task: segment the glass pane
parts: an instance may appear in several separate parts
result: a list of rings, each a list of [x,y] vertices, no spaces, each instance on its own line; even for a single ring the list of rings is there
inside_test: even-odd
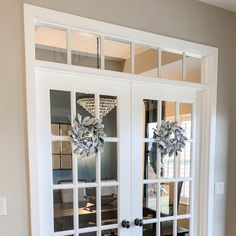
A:
[[[175,159],[173,154],[170,158],[167,154],[166,156],[162,157],[161,166],[161,172],[160,174],[161,178],[174,178],[175,170]]]
[[[100,95],[100,117],[103,118],[104,130],[108,138],[109,137],[117,137],[117,97],[111,96]]]
[[[144,137],[147,138],[153,138],[153,129],[156,128],[157,124],[158,114],[158,101],[145,99],[144,101],[143,99],[144,111]]]
[[[160,193],[161,197],[160,206],[161,217],[164,217],[173,216],[174,210],[174,190],[175,186],[174,182],[170,182],[168,183],[161,183],[160,186]]]
[[[95,156],[91,156],[87,157],[87,156],[83,158],[78,158],[78,181],[81,182],[95,182],[96,180],[96,158]],[[95,115],[95,98],[94,94],[76,93],[76,113],[81,115],[83,118],[87,116],[94,117]]]
[[[104,39],[104,45],[105,65],[105,69],[114,71],[130,73],[131,70],[130,69],[130,44],[113,40],[106,39],[105,41]]]
[[[143,227],[143,236],[156,236],[156,224],[154,223],[152,224],[144,224]]]
[[[153,77],[157,77],[157,73],[158,57],[158,50],[153,48],[148,47],[143,45],[135,45],[135,51],[134,49],[135,57],[135,74],[138,74]]]
[[[118,234],[118,233],[117,229],[107,229],[109,230],[104,230],[100,233],[103,233],[100,235],[105,236],[117,236]]]
[[[177,228],[178,226],[177,231],[178,235],[181,235],[190,236],[190,231],[189,233],[190,225],[190,220],[188,219],[179,219],[181,220],[177,220]]]
[[[191,185],[190,181],[180,181],[182,182],[178,182],[178,215],[189,214],[190,212],[190,201]]]
[[[186,145],[183,151],[179,153],[178,160],[179,164],[178,165],[178,176],[181,177],[190,177],[191,175],[191,160],[192,162],[191,153],[191,145],[190,143],[186,143]]]
[[[113,142],[106,142],[104,146],[104,152],[101,152],[101,180],[104,181],[116,181],[117,179],[117,143]]]
[[[102,225],[115,224],[117,223],[118,207],[117,203],[118,191],[118,187],[116,186],[108,186],[106,187],[102,187],[101,190],[101,209],[102,221]]]
[[[183,66],[183,56],[180,54],[178,54],[170,52],[162,51],[161,55],[161,78],[169,79],[174,80],[182,80],[183,78],[182,72]]]
[[[63,135],[68,136],[68,132],[70,128],[71,124],[71,109],[70,92],[65,91],[51,90],[50,91],[50,101],[51,121],[51,131],[52,135]]]
[[[175,102],[171,102],[163,101],[162,104],[162,120],[173,122],[176,120],[176,104]]]
[[[161,236],[173,236],[174,225],[173,221],[165,221],[167,222],[162,222],[160,223],[161,227]]]
[[[145,219],[156,218],[157,204],[157,184],[153,183],[154,184],[144,184],[143,189],[143,218]]]
[[[185,130],[185,134],[188,139],[191,139],[192,137],[192,104],[185,103],[181,103],[180,105],[179,103],[179,116],[180,126]]]
[[[78,198],[79,204],[78,202],[79,210],[79,228],[92,227],[96,226],[96,188],[94,187],[90,188],[86,187],[87,188],[79,188],[78,191]]]
[[[186,68],[186,81],[198,83],[201,83],[201,58],[197,58],[186,56],[185,64]]]
[[[80,236],[96,236],[98,234],[95,232],[89,232],[87,233],[82,233],[78,235]]]
[[[72,152],[71,143],[67,141],[54,141],[56,142],[52,142],[52,156],[53,176],[53,184],[58,184],[71,183],[72,181]]]
[[[54,214],[54,230],[55,232],[68,230],[72,230],[74,226],[73,225],[73,190],[69,189],[64,189],[60,190],[54,190],[53,193]]]
[[[157,149],[157,145],[154,143],[150,142],[148,143],[144,143],[143,146],[143,169],[144,179],[156,179],[157,177],[157,153],[158,155]]]
[[[83,32],[72,32],[71,36],[72,64],[75,65],[90,67],[95,68],[100,68],[100,38],[92,34]]]
[[[42,26],[35,26],[35,59],[39,60],[50,61],[50,62],[67,63],[67,38],[66,31],[57,29],[50,28]]]
[[[78,162],[77,160],[78,166],[78,182],[82,183],[83,182],[95,182],[96,180],[96,156],[87,156],[83,158],[78,158]]]
[[[95,115],[95,98],[94,94],[78,93],[76,93],[76,111],[77,115],[79,113],[83,118],[87,116],[94,117]]]

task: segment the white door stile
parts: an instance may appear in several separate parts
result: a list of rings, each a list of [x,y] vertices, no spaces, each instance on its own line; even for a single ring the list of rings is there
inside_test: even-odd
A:
[[[52,198],[53,190],[51,170],[52,170],[51,155],[51,139],[50,116],[50,105],[49,94],[45,88],[45,83],[41,83],[46,81],[41,81],[36,78],[37,90],[37,103],[36,107],[37,117],[38,151],[37,149],[38,155],[38,160],[37,158],[38,163],[39,181],[39,197],[40,215],[40,219],[39,223],[42,235],[48,235],[49,232],[53,232],[53,210],[52,206],[53,200]]]

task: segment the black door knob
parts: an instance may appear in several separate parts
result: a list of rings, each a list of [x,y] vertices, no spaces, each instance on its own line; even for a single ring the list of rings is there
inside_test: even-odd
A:
[[[143,220],[141,219],[136,218],[134,221],[134,223],[137,227],[138,226],[142,227],[143,225]]]
[[[125,228],[129,229],[130,227],[130,222],[126,220],[123,220],[121,223],[122,227]]]

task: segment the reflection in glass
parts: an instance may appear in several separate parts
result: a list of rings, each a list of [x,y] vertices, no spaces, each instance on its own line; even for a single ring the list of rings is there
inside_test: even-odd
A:
[[[150,100],[146,99],[143,101],[144,109],[144,137],[147,138],[153,138],[153,129],[156,128],[157,124],[158,114],[158,101],[154,100]]]
[[[156,224],[154,223],[152,224],[144,224],[143,227],[143,236],[156,236]]]
[[[96,180],[96,156],[87,156],[83,158],[79,158],[77,159],[78,169],[78,182],[95,182]]]
[[[78,181],[81,182],[95,182],[96,180],[96,157],[92,156],[87,157],[87,156],[84,158],[78,158]],[[76,114],[80,114],[83,118],[89,116],[91,117],[95,115],[95,98],[94,94],[76,93]]]
[[[72,65],[76,65],[89,67],[96,68],[100,68],[100,38],[97,36],[89,33],[81,32],[73,32],[71,35],[71,47],[72,53],[71,51],[72,57]]]
[[[121,42],[113,40],[105,39],[104,41],[104,45],[105,65],[105,69],[114,71],[130,73],[131,69],[130,68],[131,63],[130,62],[130,45],[129,43]]]
[[[185,181],[183,182],[179,182],[178,185],[182,184],[180,185],[182,185],[181,189],[179,186],[178,191],[179,204],[178,211],[178,215],[189,214],[190,212],[190,200],[191,186],[190,181]]]
[[[79,236],[96,236],[98,234],[95,232],[90,232],[86,233],[80,233]]]
[[[101,233],[102,236],[117,236],[118,234],[118,233],[117,229],[110,229],[106,230],[103,230]]]
[[[174,178],[175,170],[175,158],[173,154],[170,158],[167,154],[166,156],[162,157],[161,169],[161,173],[160,173],[161,178]]]
[[[117,97],[113,96],[110,96],[100,95],[99,104],[100,114],[100,118],[103,118],[104,130],[108,138],[109,137],[117,137]]]
[[[54,230],[55,232],[68,230],[72,230],[74,226],[73,225],[73,190],[69,189],[64,189],[60,190],[54,190],[53,193],[54,214]]]
[[[173,52],[162,51],[161,56],[161,78],[169,79],[174,80],[181,80],[183,79],[183,75],[182,71],[183,67],[183,57],[181,54],[171,53]]]
[[[174,190],[175,186],[174,182],[170,182],[168,183],[161,183],[160,186],[160,193],[161,197],[160,202],[161,206],[160,204],[161,217],[164,217],[173,216],[174,210]]]
[[[37,26],[36,24],[35,29],[35,59],[37,60],[41,60],[60,63],[67,63],[67,38],[66,31],[57,29],[50,28],[42,26]]]
[[[79,217],[79,228],[92,227],[96,226],[96,188],[94,187],[87,187],[83,188],[79,188],[78,191],[78,195]]]
[[[174,222],[172,221],[165,221],[167,222],[162,222],[160,223],[161,227],[161,236],[173,236],[174,224]]]
[[[185,130],[185,134],[187,138],[187,139],[191,139],[192,135],[192,104],[185,103],[181,103],[179,106],[179,116],[180,126]]]
[[[116,181],[117,179],[117,143],[113,142],[106,142],[104,146],[104,151],[100,153],[101,157],[101,180],[104,181]]]
[[[105,187],[102,187],[101,190],[101,211],[102,221],[102,225],[114,224],[117,223],[117,213],[118,215],[117,206],[117,201],[118,191],[117,186],[109,186]]]
[[[78,93],[76,93],[76,114],[80,114],[83,118],[87,116],[94,117],[95,115],[95,98],[94,94]]]
[[[156,179],[157,177],[157,145],[154,143],[150,142],[148,143],[144,143],[143,146],[143,160],[144,168],[143,166],[144,172],[144,179]]]
[[[188,219],[181,219],[177,220],[177,228],[178,226],[177,231],[179,234],[181,233],[186,236],[190,236],[190,231],[189,233],[190,225],[190,220]]]
[[[54,123],[56,124],[51,124],[51,131],[52,135],[59,136],[67,136],[69,135],[69,131],[71,126],[70,124]]]
[[[163,101],[162,104],[162,120],[167,121],[173,122],[176,121],[176,104],[175,102],[171,102]]]
[[[145,219],[156,218],[157,204],[157,184],[153,183],[154,184],[144,184],[143,189],[143,218]]]
[[[68,136],[68,130],[70,129],[71,121],[71,109],[70,92],[65,91],[51,90],[50,91],[50,102],[51,122],[51,129],[52,135],[56,135],[59,136],[64,135]]]
[[[158,57],[158,50],[153,48],[148,47],[143,45],[139,45],[137,44],[136,43],[134,52],[135,54],[135,74],[138,74],[153,77],[157,77],[157,73]]]
[[[197,83],[201,83],[201,58],[197,58],[186,56],[185,62],[186,74],[186,81]]]
[[[191,145],[190,143],[186,143],[185,147],[182,152],[179,153],[178,160],[178,176],[181,177],[190,177],[191,175]]]
[[[56,142],[52,142],[52,157],[53,177],[53,183],[56,184],[61,184],[65,183],[72,182],[72,154],[71,143],[67,141],[54,141]]]

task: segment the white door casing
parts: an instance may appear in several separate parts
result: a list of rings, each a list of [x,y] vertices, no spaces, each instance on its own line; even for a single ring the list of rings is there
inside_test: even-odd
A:
[[[109,81],[110,87],[106,88],[106,81],[104,84],[107,91],[112,91],[116,94],[111,88],[119,81],[124,81],[128,86],[129,83],[146,85],[151,86],[165,87],[167,92],[169,88],[180,89],[180,97],[182,92],[195,91],[197,95],[197,99],[194,107],[196,116],[195,129],[196,143],[195,147],[202,147],[194,152],[199,158],[195,166],[197,171],[194,175],[197,182],[194,184],[197,189],[195,193],[195,200],[191,207],[196,210],[194,213],[195,220],[198,220],[198,225],[192,225],[195,235],[206,236],[212,236],[214,173],[215,131],[217,84],[217,71],[218,49],[181,40],[171,38],[114,25],[37,7],[24,4],[25,30],[26,74],[27,96],[28,138],[29,154],[30,182],[32,236],[38,236],[45,235],[44,232],[52,229],[52,218],[49,222],[45,219],[41,219],[45,212],[41,205],[49,207],[52,216],[52,208],[49,201],[52,195],[48,192],[52,190],[52,185],[44,196],[42,190],[43,184],[48,182],[51,177],[45,173],[45,166],[40,160],[38,151],[42,152],[42,154],[49,155],[50,147],[50,136],[44,140],[42,138],[50,133],[49,129],[50,117],[41,117],[44,115],[38,113],[38,108],[45,109],[49,115],[47,98],[38,94],[39,92],[38,86],[43,87],[36,78],[41,71],[53,72],[58,77],[70,77],[83,79],[82,84],[90,87],[91,83],[85,85],[86,81],[90,81],[94,78],[104,81],[105,78]],[[183,52],[187,49],[190,54],[203,56],[205,62],[202,72],[203,84],[195,84],[182,81],[171,81],[130,74],[80,67],[76,67],[68,64],[59,64],[35,60],[34,27],[36,22],[57,26],[65,28],[69,30],[86,30],[114,38],[131,41],[137,43],[150,45],[154,47],[167,49],[170,48],[178,52]],[[63,83],[56,80],[54,86],[64,90]],[[133,221],[136,215],[132,215],[132,218],[127,215],[122,215]],[[46,90],[42,91],[43,95],[48,88],[47,83],[49,82],[44,81]],[[37,130],[40,125],[46,128],[44,130]],[[137,212],[141,218],[141,205]],[[45,222],[46,228],[38,223]],[[140,188],[138,193],[140,202],[141,189]],[[47,142],[47,145],[42,147],[43,142]],[[126,107],[131,105],[126,102]],[[137,172],[138,177],[142,172]],[[75,86],[75,80],[71,78]],[[136,112],[141,109],[137,107]],[[140,231],[139,227],[134,229]],[[50,164],[48,159],[45,161]],[[158,96],[154,99],[160,99]]]

